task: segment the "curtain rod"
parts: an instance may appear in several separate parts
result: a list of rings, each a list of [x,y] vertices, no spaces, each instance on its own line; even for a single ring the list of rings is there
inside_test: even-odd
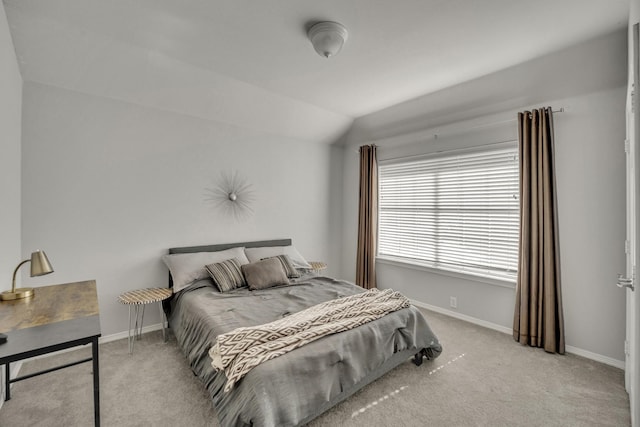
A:
[[[505,120],[486,123],[481,124],[469,127],[463,130],[464,131],[472,130],[478,128],[489,127],[504,123],[517,122],[517,117],[515,118]],[[559,109],[555,110],[551,109],[551,113],[564,113],[565,111],[564,107],[560,107]],[[439,135],[447,135],[445,134],[455,133],[455,131],[451,131],[447,132],[444,132]],[[439,134],[434,133],[434,139],[437,139]],[[531,112],[529,112],[529,116],[531,116]]]
[[[511,140],[507,140],[483,144],[475,145],[470,147],[466,147],[451,149],[446,149],[430,152],[429,153],[415,154],[382,159],[378,162],[388,162],[405,159],[420,158],[430,156],[434,156],[443,153],[458,153],[462,152],[471,151],[478,148],[486,147],[498,145],[505,145],[509,143],[517,144],[517,140],[509,139]]]
[[[457,129],[446,131],[439,133],[429,133],[425,131],[416,132],[403,135],[399,135],[399,137],[414,135],[418,136],[423,134],[427,137],[431,136],[435,140],[436,140],[443,135],[453,134],[454,133],[463,132],[486,127],[491,127],[496,125],[508,123],[517,121],[517,116],[516,118],[479,124],[462,129],[461,130]],[[551,108],[551,113],[565,113],[565,107],[561,107],[555,110]],[[398,138],[398,136],[394,136],[396,137],[384,138],[373,141],[372,145],[376,145],[375,142],[379,142],[392,139]],[[356,151],[358,154],[361,150],[358,148]]]
[[[517,121],[517,118],[513,118],[505,120],[486,123],[481,124],[469,127],[462,130],[463,131],[467,131],[475,129],[494,126],[500,124],[508,123]],[[439,136],[455,133],[459,132],[455,130],[453,131],[439,133],[441,134],[435,133],[433,135],[434,140],[437,140]],[[551,109],[551,113],[564,113],[565,111],[564,107],[560,107],[559,109],[555,110]],[[531,117],[531,112],[529,112],[529,116]]]

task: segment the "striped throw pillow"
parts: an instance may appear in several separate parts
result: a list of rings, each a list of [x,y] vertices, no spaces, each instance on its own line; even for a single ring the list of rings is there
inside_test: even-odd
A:
[[[236,257],[222,262],[210,264],[205,266],[206,269],[209,273],[220,292],[227,292],[247,285],[247,284],[241,270],[240,263]]]
[[[273,257],[263,258],[266,259],[271,258],[275,258],[279,260],[288,278],[299,278],[300,274],[294,265],[291,259],[288,255],[284,254],[285,255],[278,255]]]

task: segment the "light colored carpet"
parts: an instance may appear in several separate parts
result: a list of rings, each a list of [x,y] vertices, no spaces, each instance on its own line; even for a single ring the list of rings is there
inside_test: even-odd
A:
[[[312,422],[310,426],[551,426],[630,426],[629,398],[624,389],[624,374],[621,370],[573,355],[557,356],[517,344],[510,336],[422,309],[445,349],[439,358],[416,367],[409,361],[365,388]],[[144,335],[135,345],[134,355],[128,355],[126,339],[100,345],[101,422],[103,426],[219,426],[205,388],[192,373],[172,336],[165,344],[159,331]],[[0,426],[93,426],[92,374],[90,362],[13,384],[11,399],[0,409]],[[90,348],[25,363],[20,375],[90,355]]]

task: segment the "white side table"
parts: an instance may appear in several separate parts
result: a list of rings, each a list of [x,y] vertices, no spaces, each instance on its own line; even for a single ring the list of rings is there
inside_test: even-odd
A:
[[[129,354],[133,353],[134,339],[140,338],[141,334],[144,316],[145,305],[158,302],[161,316],[163,337],[166,341],[165,328],[165,323],[166,317],[161,303],[172,296],[173,292],[171,288],[147,288],[125,292],[118,297],[118,302],[129,306],[129,327],[128,334]],[[132,324],[131,307],[133,306],[135,310],[135,323],[133,326],[133,337],[132,334]]]

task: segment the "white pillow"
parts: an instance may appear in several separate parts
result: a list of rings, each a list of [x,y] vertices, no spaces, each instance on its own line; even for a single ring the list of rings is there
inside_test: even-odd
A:
[[[191,283],[197,280],[208,278],[209,274],[205,267],[207,265],[224,261],[229,259],[236,258],[241,265],[250,263],[244,252],[244,247],[236,247],[230,249],[213,252],[205,252],[187,253],[163,255],[162,259],[169,269],[173,280],[173,288],[174,292],[178,292],[186,287]]]
[[[258,247],[254,248],[245,248],[245,252],[246,256],[250,262],[254,262],[262,260],[262,259],[279,255],[288,255],[296,268],[304,268],[311,269],[312,267],[296,249],[293,245],[287,246]]]

